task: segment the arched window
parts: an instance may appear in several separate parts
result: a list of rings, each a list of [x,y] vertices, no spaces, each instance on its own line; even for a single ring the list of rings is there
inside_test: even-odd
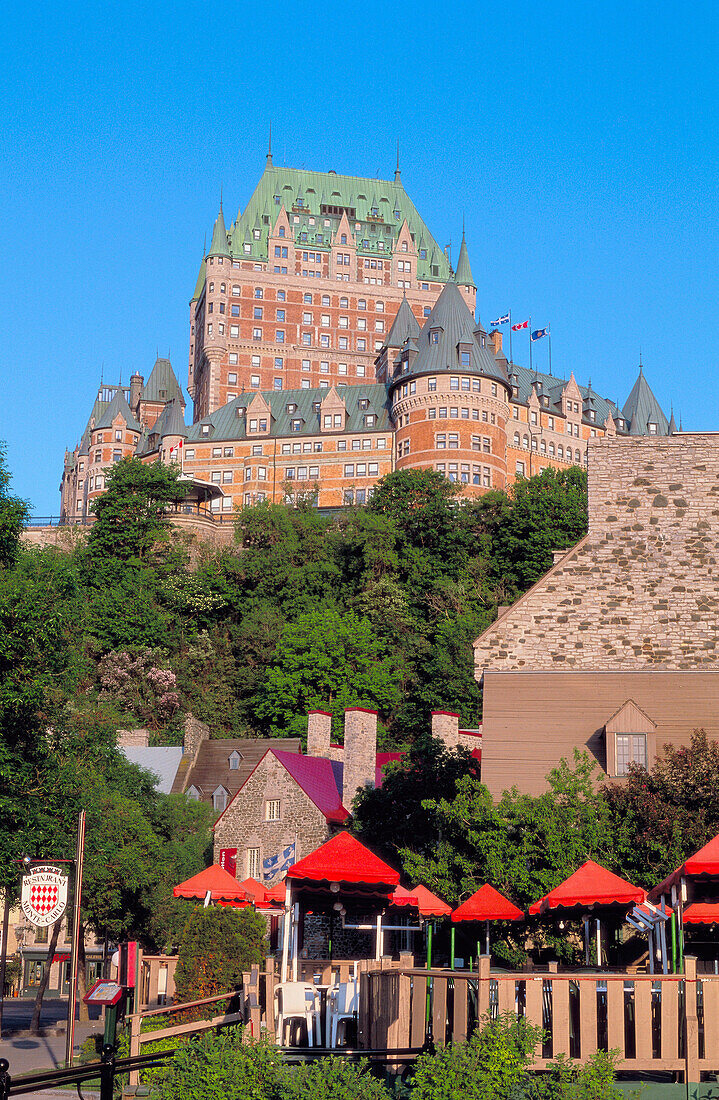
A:
[[[514,443],[515,447],[519,447],[520,445],[520,436],[519,432],[515,432],[514,435]]]
[[[525,449],[529,449],[529,437],[525,434],[523,437],[523,445]]]
[[[542,454],[546,454],[546,441],[542,438],[540,445],[540,450]]]
[[[554,443],[550,443],[549,446],[549,453],[551,457],[555,457],[555,447]]]
[[[558,458],[563,461],[564,455],[564,450],[562,445],[558,445]]]

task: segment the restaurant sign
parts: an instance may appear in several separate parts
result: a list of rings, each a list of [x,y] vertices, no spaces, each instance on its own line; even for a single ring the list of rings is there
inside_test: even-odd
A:
[[[46,927],[56,922],[64,913],[67,905],[68,891],[68,877],[59,868],[49,865],[39,865],[34,867],[23,877],[21,892],[21,906],[24,914],[28,921],[38,927]]]

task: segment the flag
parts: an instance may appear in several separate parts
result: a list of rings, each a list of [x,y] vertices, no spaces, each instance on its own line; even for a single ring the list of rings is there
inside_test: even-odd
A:
[[[278,875],[286,872],[295,863],[295,843],[293,842],[280,853],[263,860],[263,876],[264,882],[272,879]]]
[[[529,320],[523,322],[512,325],[512,331],[516,331],[529,328]]]
[[[549,335],[549,326],[541,329],[535,330],[531,332],[531,340],[534,341],[541,339]]]
[[[283,851],[282,856],[283,861],[280,869],[280,873],[286,873],[295,861],[295,843],[290,845]]]
[[[510,319],[510,314],[508,313],[498,318],[498,319],[491,323],[492,327],[498,327],[505,324],[509,323]]]

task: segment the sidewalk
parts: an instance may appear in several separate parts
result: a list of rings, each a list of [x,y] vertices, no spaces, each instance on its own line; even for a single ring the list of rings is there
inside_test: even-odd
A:
[[[41,1029],[45,1033],[35,1037],[28,1033],[34,1004],[33,1000],[11,999],[4,1002],[2,1022],[3,1035],[0,1041],[0,1058],[5,1058],[9,1063],[9,1072],[14,1077],[36,1071],[48,1070],[64,1065],[66,1038],[65,1024],[67,1011],[67,1000],[48,1000],[44,1002],[41,1017]],[[80,1023],[76,1021],[74,1049],[76,1057],[85,1041],[90,1035],[102,1033],[102,1022],[96,1018],[88,1023]],[[25,1095],[30,1098],[36,1097],[45,1100],[67,1099],[73,1094],[66,1090],[51,1089]],[[91,1087],[85,1087],[82,1094],[89,1100],[100,1094]],[[98,1017],[97,1008],[93,1014]]]

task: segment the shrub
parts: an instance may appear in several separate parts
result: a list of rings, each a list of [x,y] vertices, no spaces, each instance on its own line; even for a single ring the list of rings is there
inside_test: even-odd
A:
[[[172,1061],[155,1086],[158,1100],[282,1100],[278,1087],[278,1077],[281,1071],[279,1050],[265,1042],[244,1043],[242,1027],[235,1027],[218,1035],[204,1036],[184,1045],[177,1050]]]
[[[338,1058],[327,1057],[308,1065],[284,1069],[280,1087],[282,1100],[388,1100],[388,1092],[382,1083],[370,1075],[366,1063],[353,1064]]]
[[[180,945],[178,966],[175,973],[176,997],[178,1002],[200,999],[231,990],[241,982],[241,975],[254,963],[260,963],[265,956],[267,947],[265,938],[266,926],[262,917],[252,907],[243,909],[214,907],[195,909],[185,927]]]
[[[451,1045],[433,1055],[425,1054],[418,1059],[414,1080],[413,1100],[514,1100],[521,1100],[524,1094],[521,1088],[527,1079],[527,1067],[531,1062],[534,1049],[541,1037],[541,1030],[512,1015],[505,1015],[492,1020],[486,1019],[482,1028],[477,1030],[466,1043]]]

